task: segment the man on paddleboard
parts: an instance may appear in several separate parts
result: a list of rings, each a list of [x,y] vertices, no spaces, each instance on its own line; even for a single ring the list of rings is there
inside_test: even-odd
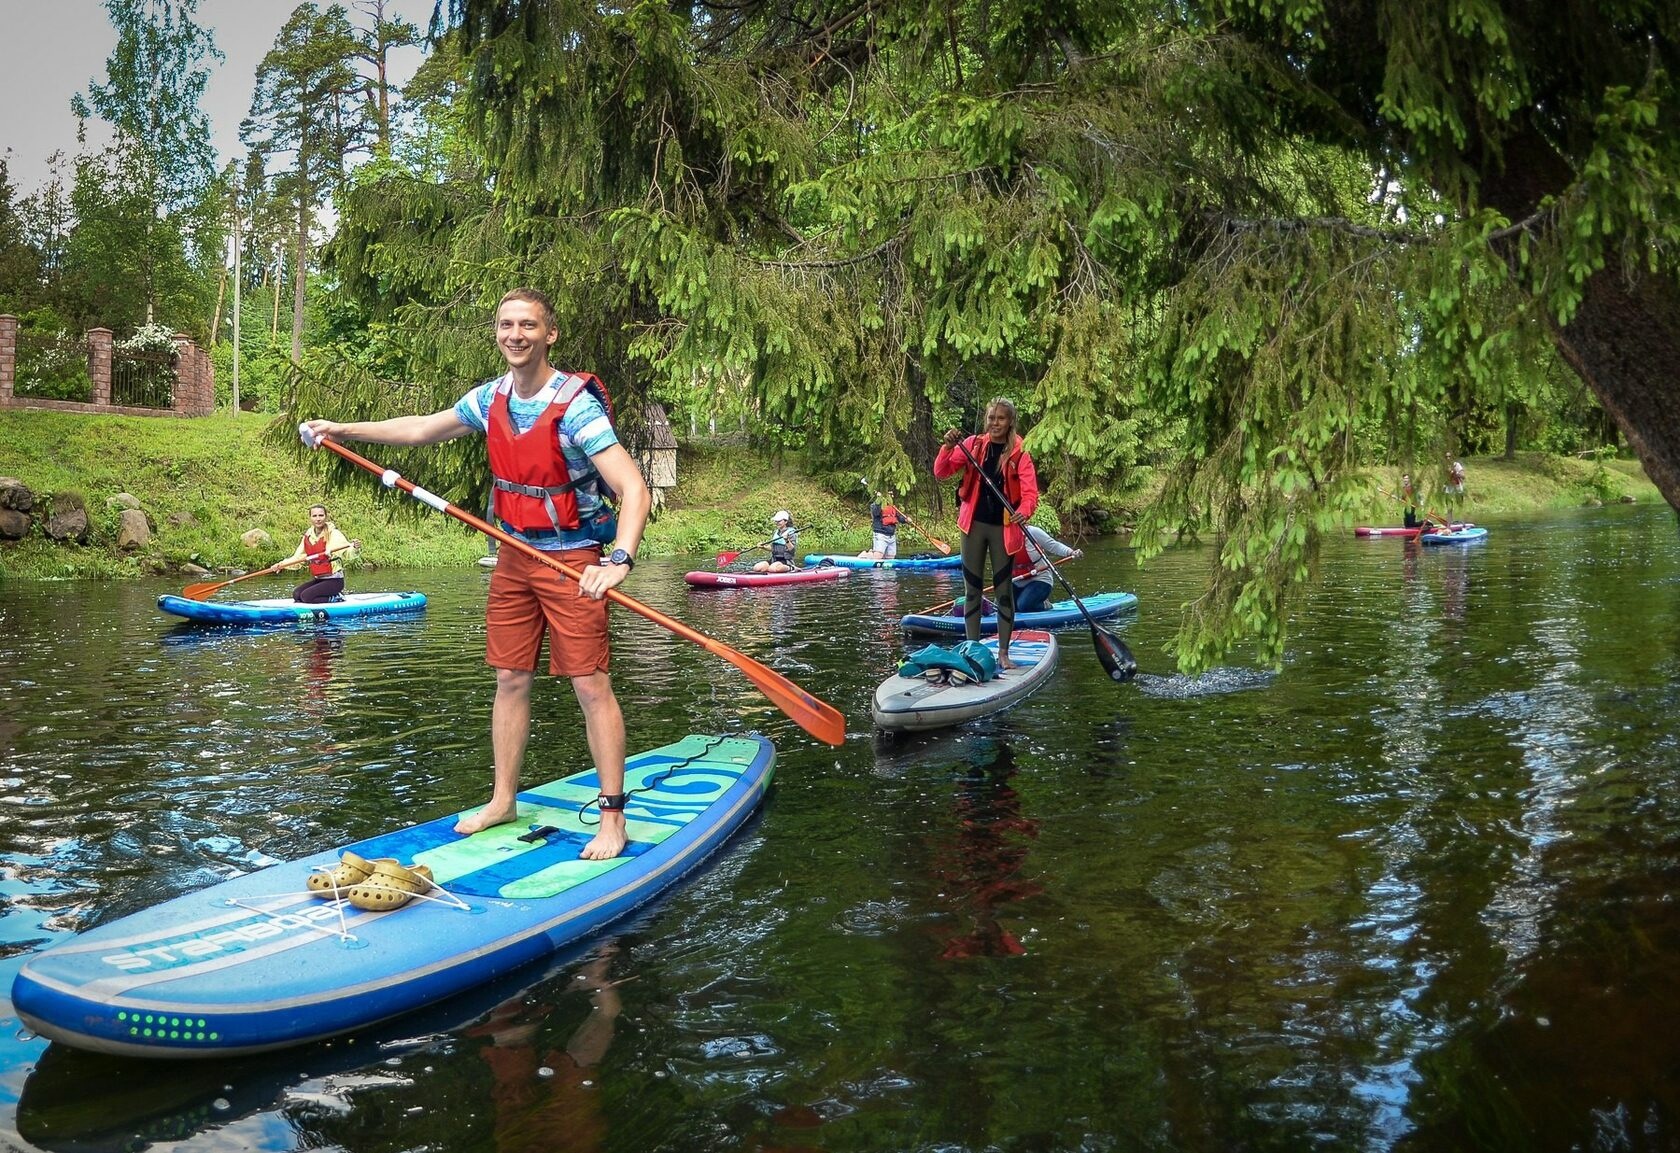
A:
[[[304,422],[314,437],[397,445],[430,445],[477,432],[488,436],[495,513],[506,531],[582,572],[578,583],[513,549],[503,550],[492,575],[486,613],[487,663],[496,669],[497,685],[492,717],[493,789],[489,804],[458,821],[455,831],[466,834],[514,820],[521,767],[530,729],[530,699],[544,634],[548,637],[550,675],[569,677],[584,714],[587,740],[601,782],[600,829],[579,855],[596,861],[616,857],[626,845],[623,803],[626,727],[611,684],[606,594],[629,576],[652,501],[639,468],[616,438],[607,392],[594,375],[558,372],[546,358],[558,335],[552,303],[535,289],[518,288],[501,298],[493,335],[510,371],[467,392],[454,406],[434,413],[347,424],[320,419]],[[616,517],[607,499],[617,495]]]

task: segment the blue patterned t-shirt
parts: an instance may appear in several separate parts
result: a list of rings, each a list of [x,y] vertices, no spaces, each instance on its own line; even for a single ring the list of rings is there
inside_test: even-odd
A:
[[[558,444],[572,477],[594,472],[589,457],[619,443],[610,420],[600,401],[586,388],[571,401],[558,427]],[[507,377],[480,384],[462,396],[453,409],[460,422],[479,432],[487,432],[488,419],[497,386]],[[517,433],[524,434],[535,424],[553,398],[553,389],[566,380],[565,374],[557,373],[546,388],[528,401],[510,389],[508,396],[508,414]],[[502,527],[516,537],[542,550],[555,551],[577,548],[600,548],[600,544],[577,530],[568,530],[558,537],[551,535],[527,536],[503,523]],[[581,483],[575,491],[581,524],[600,507],[601,498],[594,478]]]

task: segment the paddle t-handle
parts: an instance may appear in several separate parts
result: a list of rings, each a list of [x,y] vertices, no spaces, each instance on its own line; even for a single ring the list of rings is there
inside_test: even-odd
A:
[[[737,667],[766,697],[809,734],[827,744],[839,746],[845,739],[845,720],[838,710],[804,690],[783,675],[727,645],[613,588],[606,590],[605,598],[696,644]],[[402,477],[398,472],[381,466],[325,436],[316,436],[305,423],[298,425],[302,441],[311,448],[324,448],[379,477],[385,487],[395,488],[573,580],[581,582],[581,571]]]
[[[969,449],[965,438],[959,438],[957,444],[977,474],[997,498],[1009,517],[1021,523],[1023,537],[1027,545],[1037,552],[1040,560],[1063,586],[1088,624],[1100,663],[1112,680],[1122,683],[1131,680],[1137,670],[1136,662],[1128,646],[1121,640],[1100,627],[1071,584],[1028,531],[1029,527],[1003,492],[987,473]]]

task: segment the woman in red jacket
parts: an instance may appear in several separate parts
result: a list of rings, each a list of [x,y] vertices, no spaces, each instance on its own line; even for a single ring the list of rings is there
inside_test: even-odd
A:
[[[1013,555],[1025,548],[1023,526],[1036,509],[1039,495],[1035,468],[1016,431],[1017,415],[1014,403],[1000,397],[987,404],[984,433],[965,438],[957,429],[948,429],[932,470],[940,480],[960,475],[958,527],[963,533],[961,552],[965,587],[964,606],[965,632],[969,640],[980,639],[985,559],[990,556],[993,601],[998,615],[999,669],[1012,668],[1008,655],[1014,617],[1012,573]],[[976,470],[971,455],[1007,499],[1014,516]]]

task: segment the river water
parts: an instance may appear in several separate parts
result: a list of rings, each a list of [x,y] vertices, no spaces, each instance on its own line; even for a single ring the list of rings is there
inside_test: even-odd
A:
[[[353,1037],[259,1058],[201,1063],[111,1060],[46,1045],[0,1000],[0,1148],[63,1150],[779,1150],[1680,1149],[1680,550],[1672,511],[1644,506],[1497,523],[1480,546],[1420,550],[1396,541],[1331,541],[1276,675],[1235,665],[1196,679],[1172,676],[1160,650],[1207,572],[1208,549],[1178,549],[1140,569],[1129,551],[1100,542],[1066,571],[1081,591],[1133,590],[1141,611],[1118,626],[1144,670],[1128,687],[1105,679],[1085,629],[1064,632],[1062,666],[1044,690],[1006,714],[911,741],[872,737],[867,702],[903,650],[895,619],[955,594],[948,575],[870,575],[774,591],[687,592],[677,560],[640,564],[626,591],[778,669],[847,713],[851,737],[837,750],[812,742],[727,664],[625,612],[616,618],[614,670],[634,749],[696,731],[761,729],[778,744],[777,778],[761,816],[698,874],[590,945],[480,991]],[[174,628],[153,605],[163,583],[0,583],[0,992],[29,953],[86,928],[228,876],[479,803],[487,793],[490,675],[482,664],[483,570],[363,573],[359,590],[421,588],[431,607],[412,621],[245,632]],[[527,784],[585,767],[586,751],[568,686],[540,685]]]

